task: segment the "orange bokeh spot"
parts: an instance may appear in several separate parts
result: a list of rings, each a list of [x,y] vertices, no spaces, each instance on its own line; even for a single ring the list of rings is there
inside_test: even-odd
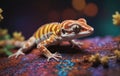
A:
[[[68,8],[69,9],[65,9],[62,14],[62,18],[63,20],[70,19],[75,19],[77,16],[76,12],[72,9]]]
[[[74,8],[79,11],[83,10],[85,8],[86,4],[85,0],[72,0],[72,2],[73,8]]]
[[[84,10],[84,14],[88,16],[96,16],[97,12],[98,14],[98,9],[97,5],[93,3],[89,3],[85,8]]]

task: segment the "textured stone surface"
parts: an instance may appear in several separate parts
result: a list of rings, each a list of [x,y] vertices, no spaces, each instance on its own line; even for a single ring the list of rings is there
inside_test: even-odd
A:
[[[120,39],[119,37],[113,38],[109,36],[102,38],[98,37],[87,39],[81,40],[77,40],[77,42],[82,42],[85,44],[82,46],[78,45],[78,47],[72,47],[72,45],[70,43],[66,42],[61,43],[60,45],[52,46],[47,49],[49,49],[53,52],[55,52],[56,51],[61,53],[63,57],[59,62],[58,62],[53,59],[51,59],[48,63],[47,60],[44,56],[42,56],[40,51],[39,50],[34,48],[35,49],[29,50],[32,51],[28,53],[24,56],[19,56],[17,59],[13,57],[8,59],[7,57],[1,57],[0,60],[0,76],[68,76],[66,75],[71,76],[119,76],[120,74],[120,63],[116,63],[116,61],[114,60],[109,60],[109,64],[107,65],[110,66],[106,68],[101,65],[100,65],[96,67],[92,67],[91,63],[83,61],[84,59],[89,57],[91,54],[98,53],[101,55],[109,55],[113,54],[113,50],[119,47],[119,43]],[[79,48],[80,46],[81,48],[81,49]]]

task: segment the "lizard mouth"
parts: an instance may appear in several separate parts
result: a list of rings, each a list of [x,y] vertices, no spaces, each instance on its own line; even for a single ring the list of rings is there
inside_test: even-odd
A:
[[[82,31],[84,32],[80,32],[76,34],[74,32],[72,33],[71,33],[67,34],[69,33],[63,34],[61,36],[62,38],[66,40],[67,38],[67,40],[77,38],[79,38],[91,35],[93,32],[94,31]]]
[[[86,32],[81,32],[78,34],[82,37],[91,35],[93,32],[94,31],[84,31]]]

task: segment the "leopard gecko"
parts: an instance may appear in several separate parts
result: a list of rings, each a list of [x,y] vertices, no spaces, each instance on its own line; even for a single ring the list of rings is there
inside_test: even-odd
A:
[[[32,47],[33,45],[37,44],[37,48],[41,51],[42,51],[42,54],[47,57],[47,61],[48,61],[52,58],[58,61],[59,61],[60,57],[61,58],[63,57],[58,53],[57,52],[53,54],[47,49],[48,46],[57,44],[63,41],[70,41],[74,44],[72,45],[80,44],[74,41],[76,40],[73,39],[80,38],[86,36],[87,36],[93,33],[94,29],[93,27],[89,26],[84,18],[81,18],[77,20],[64,20],[64,21],[60,23],[56,22],[50,23],[44,25],[39,28],[38,29],[23,45],[17,52],[9,56],[10,57],[11,57],[15,56],[16,58],[20,55],[23,54],[21,55],[25,55],[24,52],[25,51]]]

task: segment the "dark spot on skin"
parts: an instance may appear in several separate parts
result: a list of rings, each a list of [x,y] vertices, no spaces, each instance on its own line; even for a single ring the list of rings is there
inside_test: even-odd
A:
[[[64,35],[66,31],[63,29],[62,28],[62,32]]]

